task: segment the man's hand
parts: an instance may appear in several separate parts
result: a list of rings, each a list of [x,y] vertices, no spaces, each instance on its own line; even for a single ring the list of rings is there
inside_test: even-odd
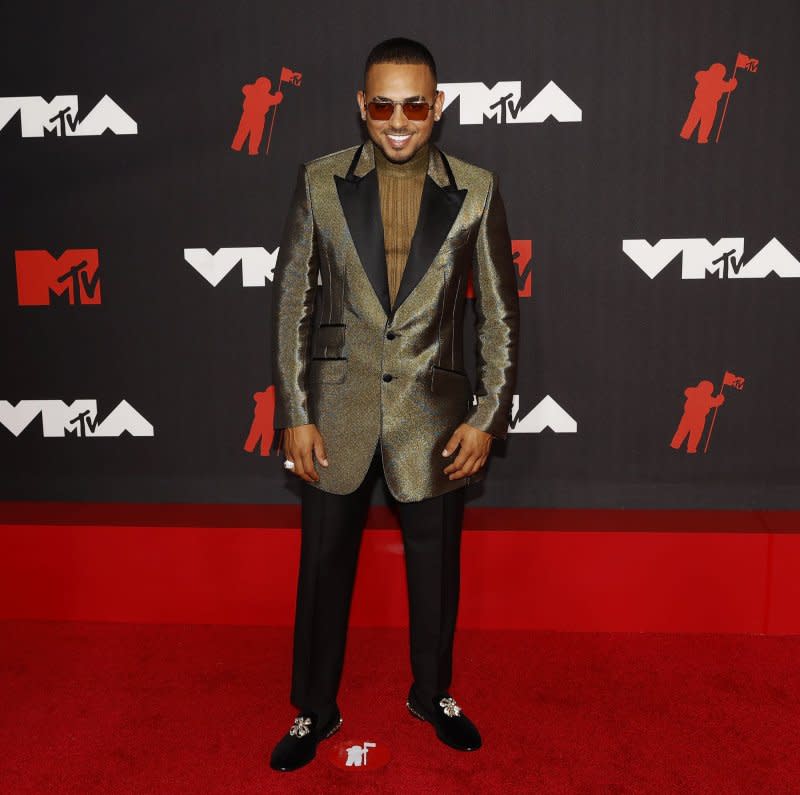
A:
[[[460,450],[456,457],[443,471],[452,480],[473,475],[481,469],[485,464],[489,454],[492,440],[492,435],[463,422],[453,433],[442,452],[442,456],[448,456],[455,452],[456,447],[460,445]]]
[[[284,430],[282,442],[283,450],[287,460],[291,461],[296,465],[289,471],[308,482],[319,481],[319,476],[314,466],[313,454],[323,466],[327,467],[328,463],[324,447],[324,442],[321,434],[315,424],[305,424],[299,426],[289,427]]]

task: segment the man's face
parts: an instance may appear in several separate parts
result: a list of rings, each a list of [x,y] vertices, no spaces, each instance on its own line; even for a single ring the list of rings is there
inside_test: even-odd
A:
[[[436,87],[431,70],[425,64],[405,64],[381,63],[372,65],[367,72],[365,90],[357,91],[357,101],[370,138],[391,162],[402,163],[408,160],[430,139],[435,121],[440,118],[445,95],[441,91],[434,97]],[[371,119],[367,109],[367,102],[378,99],[400,101],[422,101],[434,104],[425,120],[413,121],[406,118],[400,105],[395,105],[392,115],[386,122]]]

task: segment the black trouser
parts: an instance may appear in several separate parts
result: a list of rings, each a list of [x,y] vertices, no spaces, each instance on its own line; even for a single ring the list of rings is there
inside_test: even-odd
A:
[[[383,474],[379,443],[366,476],[355,492],[343,495],[328,493],[305,482],[301,483],[302,536],[295,625],[291,701],[302,712],[316,711],[322,722],[330,715],[336,700],[343,663],[351,597],[362,532],[375,479]],[[398,509],[405,551],[409,604],[411,670],[419,696],[426,699],[448,690],[451,681],[453,644],[459,593],[460,543],[464,503],[464,488],[460,487],[437,497],[406,503],[392,500]]]

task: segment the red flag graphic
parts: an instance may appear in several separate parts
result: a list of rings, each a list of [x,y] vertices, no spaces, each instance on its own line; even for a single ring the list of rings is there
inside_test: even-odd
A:
[[[759,61],[758,60],[740,52],[739,52],[737,56],[735,67],[737,69],[741,68],[751,72],[757,72]]]
[[[726,371],[723,380],[723,386],[730,386],[740,391],[742,390],[745,382],[745,378],[737,376],[729,371]]]
[[[293,71],[285,66],[281,68],[280,83],[291,83],[296,86],[301,86],[302,73]]]

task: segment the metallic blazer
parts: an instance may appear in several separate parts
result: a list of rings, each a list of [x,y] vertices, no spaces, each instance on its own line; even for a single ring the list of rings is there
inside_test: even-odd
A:
[[[446,154],[431,143],[418,221],[394,306],[390,307],[379,192],[372,141],[301,163],[274,270],[272,317],[272,367],[275,386],[275,429],[314,423],[323,435],[329,466],[315,465],[320,479],[314,486],[337,495],[353,492],[362,481],[379,440],[387,485],[397,501],[410,502],[432,497],[483,478],[483,469],[470,478],[451,480],[441,470],[456,457],[440,455],[454,429],[463,421],[499,438],[505,438],[510,421],[517,366],[519,316],[517,280],[504,207],[496,174]],[[463,316],[468,273],[472,267],[477,337],[476,403],[463,360]]]

